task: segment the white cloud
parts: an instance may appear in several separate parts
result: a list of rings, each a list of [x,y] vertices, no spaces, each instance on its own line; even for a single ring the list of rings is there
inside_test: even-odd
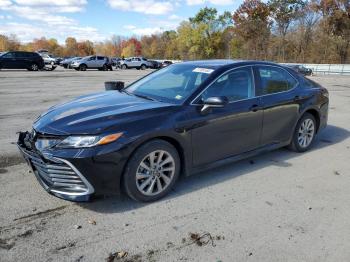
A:
[[[29,6],[83,6],[87,4],[87,1],[85,0],[61,0],[57,1],[53,0],[14,0],[17,4]]]
[[[135,0],[131,1],[125,0],[108,0],[108,2],[111,8],[124,11],[132,11],[146,14],[150,14],[159,15],[166,14],[172,11],[173,10],[173,6],[171,2],[167,1],[163,1],[147,0]]]
[[[16,5],[5,8],[9,11],[11,11],[16,15],[29,20],[45,22],[50,25],[68,25],[73,24],[76,22],[72,19],[64,16],[56,15],[52,13],[47,11],[43,8],[36,8],[25,6],[19,6]]]
[[[210,3],[214,5],[230,5],[234,3],[234,0],[186,0],[186,3],[189,5],[201,5],[206,3]]]
[[[11,1],[7,0],[0,0],[0,8],[10,6],[12,4]]]
[[[169,16],[169,20],[183,20],[184,18],[174,14]]]
[[[20,40],[24,42],[29,42],[36,38],[46,37],[47,38],[54,38],[58,39],[60,43],[64,42],[65,38],[69,36],[75,37],[79,41],[85,40],[96,41],[103,41],[106,37],[101,35],[96,28],[91,27],[73,26],[63,26],[53,27],[51,26],[43,27],[39,25],[36,25],[24,23],[20,23],[10,22],[12,23],[0,24],[0,34],[8,35],[13,34],[17,35]]]
[[[149,35],[161,33],[165,30],[164,29],[159,27],[152,27],[140,28],[133,25],[125,25],[123,28],[128,30],[129,31],[133,34],[138,35]]]
[[[82,11],[87,3],[86,0],[33,0],[15,0],[11,3],[5,5],[3,0],[0,0],[0,9],[29,21],[31,23],[27,22],[19,23],[15,22],[0,24],[0,34],[16,34],[21,41],[27,42],[44,36],[48,38],[54,37],[58,39],[58,41],[63,42],[67,36],[71,36],[77,38],[77,40],[83,40],[100,41],[105,39],[96,28],[87,26],[81,26],[78,21],[69,17],[59,14],[62,13],[69,13]],[[4,17],[9,19],[10,16]]]

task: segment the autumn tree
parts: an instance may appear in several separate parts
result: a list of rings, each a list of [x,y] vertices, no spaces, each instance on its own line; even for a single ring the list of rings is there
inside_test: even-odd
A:
[[[350,4],[349,0],[321,0],[319,1],[315,1],[314,4],[316,8],[322,15],[322,20],[320,25],[325,33],[330,37],[335,46],[337,54],[339,58],[339,63],[345,63],[347,60],[349,55],[350,41]]]
[[[267,59],[267,52],[270,33],[271,21],[269,20],[270,12],[269,6],[259,0],[245,0],[234,13],[233,17],[234,23],[234,30],[235,36],[232,42],[232,49],[233,56],[238,58],[261,59]]]
[[[65,56],[75,56],[77,52],[77,40],[75,38],[71,37],[67,37],[65,41]]]
[[[280,38],[278,45],[278,60],[285,63],[286,56],[285,52],[286,40],[285,42],[286,35],[292,23],[298,19],[302,14],[303,9],[307,3],[303,0],[269,0],[268,4],[271,10],[271,14],[274,20],[276,30]]]
[[[140,56],[142,52],[142,49],[140,41],[135,38],[131,38],[126,41],[123,41],[122,46],[122,50],[121,54],[123,57]]]

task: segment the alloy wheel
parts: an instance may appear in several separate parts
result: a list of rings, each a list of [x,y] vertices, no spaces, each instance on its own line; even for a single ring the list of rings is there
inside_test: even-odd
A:
[[[32,64],[31,66],[31,70],[36,71],[38,70],[38,66],[36,64]]]
[[[165,190],[173,180],[175,172],[175,160],[169,152],[162,150],[157,150],[148,154],[140,163],[137,169],[136,174],[136,184],[139,191],[144,195],[149,196],[153,196],[159,194]]]
[[[298,131],[298,142],[300,147],[304,148],[308,147],[311,143],[313,139],[315,132],[315,125],[313,120],[309,118],[306,118],[301,124]]]

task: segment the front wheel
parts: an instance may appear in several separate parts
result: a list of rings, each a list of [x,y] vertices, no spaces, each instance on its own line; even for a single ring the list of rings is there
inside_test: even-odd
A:
[[[127,70],[127,67],[124,63],[121,67],[121,69],[125,70],[126,68]]]
[[[79,66],[80,71],[86,71],[87,67],[85,64],[83,64]]]
[[[144,65],[141,65],[141,70],[143,70],[147,69],[146,65],[142,64]]]
[[[310,149],[314,140],[316,133],[316,121],[313,115],[309,113],[305,113],[301,119],[299,121],[295,129],[293,136],[292,141],[289,147],[294,151],[299,152],[304,152]]]
[[[124,186],[127,194],[132,198],[138,201],[147,202],[158,200],[167,194],[175,184],[180,172],[180,159],[177,150],[172,145],[165,141],[161,140],[153,140],[140,147],[133,155],[128,162],[124,175]]]

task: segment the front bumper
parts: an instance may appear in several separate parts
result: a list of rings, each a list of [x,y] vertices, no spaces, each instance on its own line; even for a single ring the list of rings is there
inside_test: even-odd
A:
[[[54,153],[49,151],[41,152],[35,148],[35,142],[28,143],[26,137],[31,135],[27,132],[21,132],[18,140],[17,145],[22,155],[33,171],[37,179],[43,188],[51,194],[63,199],[78,202],[87,201],[91,200],[92,196],[98,194],[116,194],[120,193],[120,180],[126,160],[125,152],[122,150],[110,152],[107,148],[102,148],[98,151],[92,148],[85,150],[56,150]]]
[[[94,192],[94,188],[75,166],[68,161],[61,158],[41,156],[33,151],[27,149],[23,143],[19,139],[17,145],[22,155],[32,170],[42,187],[48,192],[58,197],[73,201],[89,201],[91,196]]]

